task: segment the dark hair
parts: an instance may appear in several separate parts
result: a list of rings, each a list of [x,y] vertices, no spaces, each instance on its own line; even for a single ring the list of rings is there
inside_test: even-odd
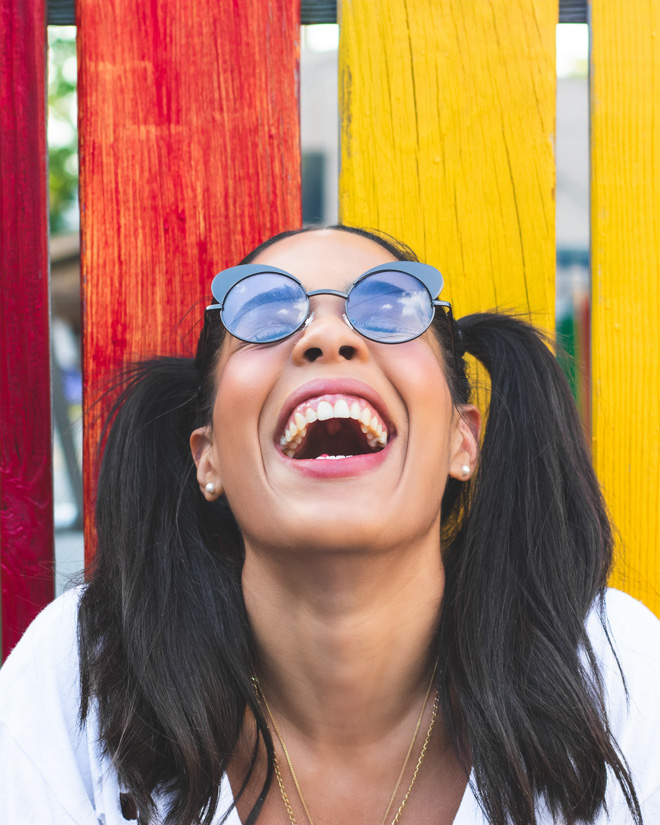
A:
[[[619,781],[635,822],[641,824],[641,812],[629,772],[610,732],[598,664],[585,629],[586,613],[596,604],[605,627],[603,595],[612,558],[612,532],[569,387],[541,333],[518,319],[495,314],[475,314],[459,320],[458,365],[445,357],[448,384],[456,406],[469,402],[470,390],[462,357],[468,353],[480,360],[491,375],[491,399],[478,472],[471,483],[448,480],[443,501],[443,548],[446,582],[437,631],[439,696],[445,724],[466,773],[473,765],[477,795],[492,825],[534,825],[539,797],[568,825],[592,821],[604,805],[608,768]],[[133,366],[122,377],[122,391],[110,414],[98,489],[97,512],[98,551],[78,610],[83,722],[93,699],[98,702],[101,740],[145,824],[153,817],[155,791],[168,793],[170,825],[210,824],[217,807],[220,783],[238,738],[247,707],[255,719],[254,765],[261,740],[269,758],[264,787],[245,824],[255,823],[272,782],[274,753],[271,735],[253,693],[251,669],[255,654],[241,589],[243,550],[240,532],[224,499],[209,505],[199,492],[189,446],[191,430],[209,422],[214,392],[213,358],[187,358],[156,358]],[[417,259],[409,248],[380,233],[345,226],[333,227],[370,238],[401,260]],[[218,324],[207,338],[207,349],[217,353],[224,333]],[[446,354],[450,353],[447,324],[440,317],[435,328]],[[296,230],[272,238],[243,260],[251,257]]]

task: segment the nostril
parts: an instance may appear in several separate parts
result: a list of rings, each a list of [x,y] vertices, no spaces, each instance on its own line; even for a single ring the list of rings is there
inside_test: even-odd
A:
[[[347,345],[340,347],[339,351],[340,355],[347,360],[351,360],[355,356],[356,352],[355,347]]]
[[[308,361],[313,362],[322,356],[322,350],[317,347],[309,347],[305,352],[305,357]]]

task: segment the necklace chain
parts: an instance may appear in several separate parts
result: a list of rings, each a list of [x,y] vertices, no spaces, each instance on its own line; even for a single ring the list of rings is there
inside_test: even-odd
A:
[[[263,701],[285,757],[301,803],[305,812],[309,825],[315,825],[306,803],[287,748],[260,683],[257,677],[253,674],[252,678],[257,697]],[[380,825],[385,825],[393,805],[412,753],[426,708],[437,670],[437,661],[436,661],[415,730],[394,789]],[[401,803],[390,825],[397,825],[410,796],[426,752],[437,717],[439,700],[438,692],[436,691],[433,704],[431,720],[410,783]],[[289,799],[284,784],[276,753],[274,759],[274,768],[278,785],[291,825],[298,825]]]

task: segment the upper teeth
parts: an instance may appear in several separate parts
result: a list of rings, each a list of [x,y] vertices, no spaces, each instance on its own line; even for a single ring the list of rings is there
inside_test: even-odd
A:
[[[329,395],[319,398],[309,399],[297,406],[290,416],[280,440],[283,452],[291,458],[300,444],[307,434],[307,425],[316,421],[327,421],[333,419],[353,419],[360,422],[360,428],[367,438],[367,442],[372,449],[378,446],[384,447],[388,440],[388,431],[378,414],[364,399],[350,396],[334,396]]]

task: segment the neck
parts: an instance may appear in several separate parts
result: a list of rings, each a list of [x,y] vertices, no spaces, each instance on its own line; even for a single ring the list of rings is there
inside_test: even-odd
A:
[[[274,714],[293,732],[315,748],[348,748],[382,740],[400,725],[409,727],[409,719],[419,712],[435,660],[432,646],[444,585],[444,576],[437,536],[400,551],[375,555],[336,552],[285,557],[247,547],[242,581],[247,609],[259,651],[258,677]]]

